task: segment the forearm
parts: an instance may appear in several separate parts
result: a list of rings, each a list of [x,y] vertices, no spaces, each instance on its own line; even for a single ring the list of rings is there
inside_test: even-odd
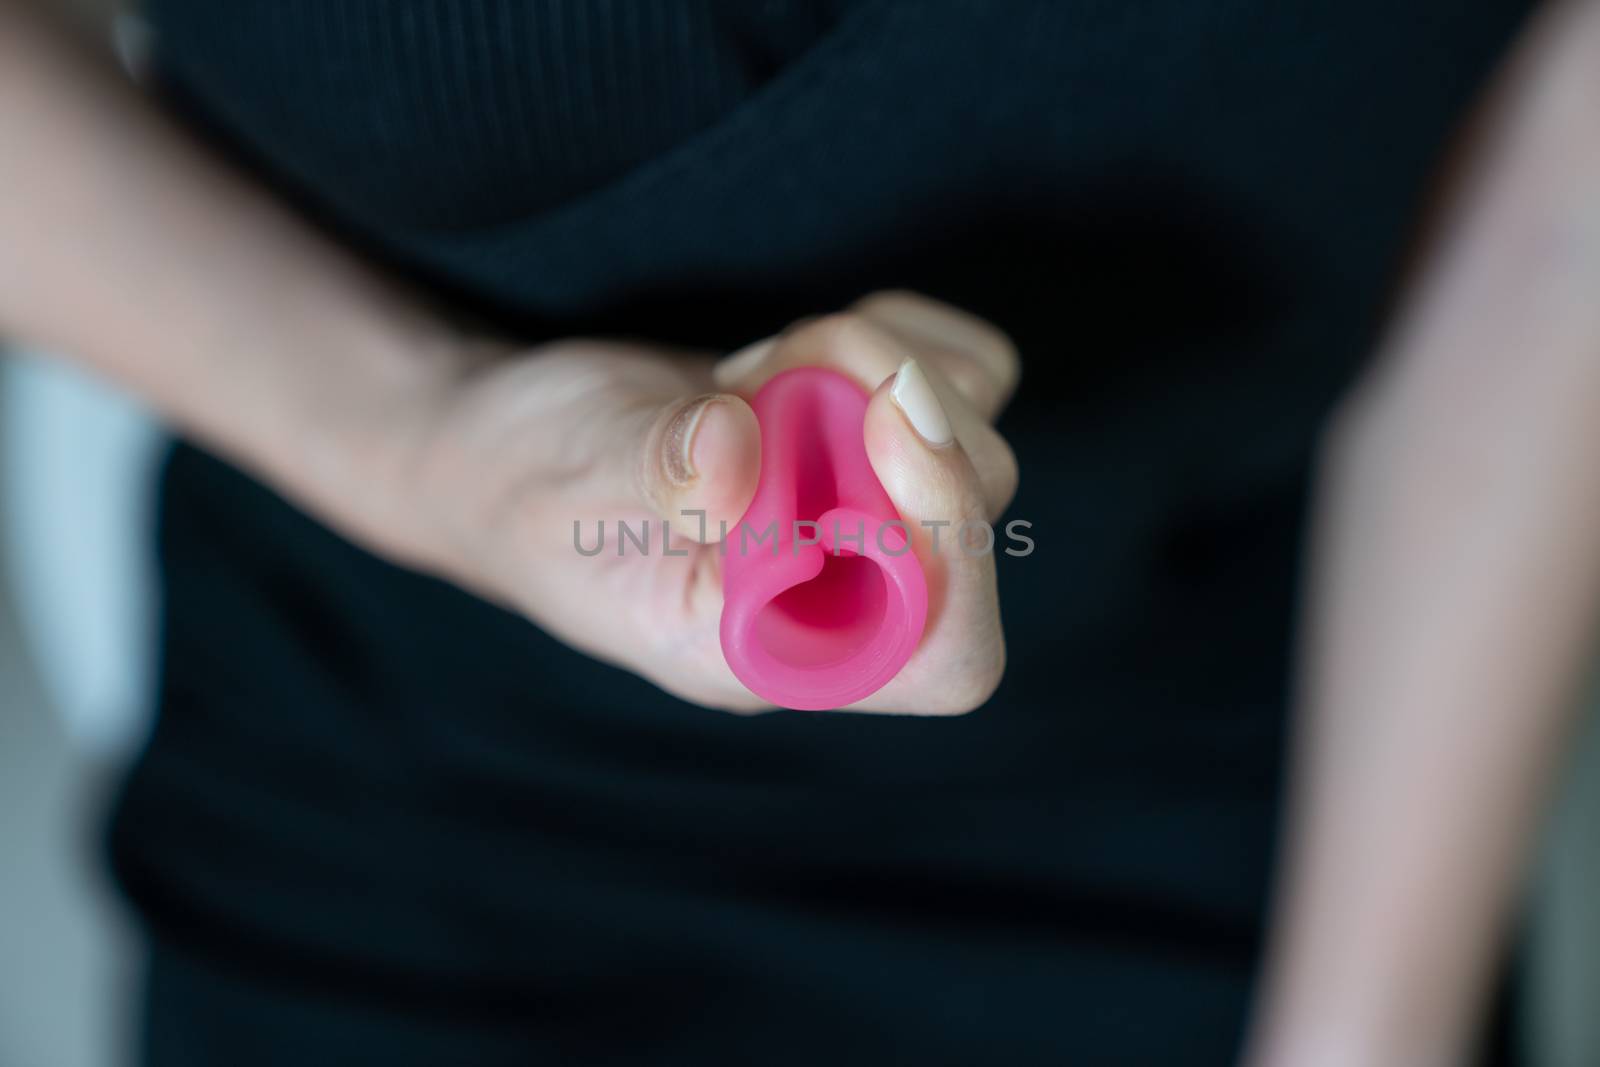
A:
[[[451,369],[454,345],[433,318],[410,305],[395,289],[270,197],[211,157],[108,72],[102,71],[15,8],[0,2],[0,333],[59,351],[125,384],[185,431],[340,521],[362,510],[350,506],[354,497],[372,493],[389,460],[385,427]]]
[[[1600,112],[1600,17],[1591,3],[1553,9],[1522,46],[1427,272],[1404,309],[1375,375],[1345,414],[1326,451],[1318,516],[1286,878],[1255,1061],[1263,1065],[1453,1064],[1461,1062],[1591,647],[1600,590]]]

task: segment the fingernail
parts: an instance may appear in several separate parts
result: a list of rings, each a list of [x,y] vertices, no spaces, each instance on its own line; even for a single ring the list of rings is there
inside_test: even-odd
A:
[[[924,373],[914,359],[905,359],[897,372],[891,390],[891,397],[917,432],[928,444],[937,447],[949,444],[953,439],[953,432],[947,416]]]
[[[748,376],[764,361],[774,345],[776,338],[766,338],[746,346],[720,360],[712,368],[712,377],[717,384],[725,388]]]
[[[693,482],[698,473],[693,462],[693,449],[696,433],[706,412],[723,398],[714,394],[699,398],[682,408],[668,425],[663,443],[663,459],[668,478],[677,486],[687,486]]]

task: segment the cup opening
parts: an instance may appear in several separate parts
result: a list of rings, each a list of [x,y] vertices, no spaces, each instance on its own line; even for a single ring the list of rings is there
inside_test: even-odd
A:
[[[887,613],[889,593],[886,577],[876,562],[851,552],[825,553],[823,567],[816,577],[787,589],[763,606],[756,615],[752,635],[773,661],[798,669],[821,669],[847,661],[862,652],[879,633]]]

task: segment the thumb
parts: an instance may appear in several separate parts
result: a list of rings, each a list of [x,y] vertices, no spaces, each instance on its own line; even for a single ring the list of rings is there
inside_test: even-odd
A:
[[[869,461],[907,526],[929,585],[929,615],[919,658],[937,666],[937,676],[920,696],[927,711],[966,712],[985,702],[998,685],[1006,662],[993,554],[994,538],[982,483],[931,383],[915,360],[906,359],[895,375],[880,386],[869,403],[864,432]]]
[[[696,540],[716,541],[743,516],[754,495],[760,468],[760,433],[754,412],[744,400],[731,394],[712,393],[685,400],[676,400],[650,412],[643,422],[643,431],[627,443],[638,496],[660,517],[671,522],[673,531]]]

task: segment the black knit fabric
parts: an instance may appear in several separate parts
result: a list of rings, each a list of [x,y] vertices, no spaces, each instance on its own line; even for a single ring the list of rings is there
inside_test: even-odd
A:
[[[163,28],[166,51],[217,105],[225,118],[305,184],[330,193],[339,211],[357,218],[428,229],[488,227],[549,208],[621,174],[704,127],[748,97],[829,26],[837,15],[827,0],[527,0],[373,0],[363,3],[290,0],[280,3],[173,4],[156,0],[154,15]]]
[[[1034,555],[999,561],[1011,667],[997,697],[971,717],[938,720],[788,713],[741,719],[691,708],[456,590],[373,560],[214,458],[180,447],[166,472],[162,537],[167,603],[161,721],[119,804],[113,839],[118,876],[156,938],[148,1032],[152,1065],[230,1064],[1227,1064],[1248,1006],[1270,865],[1307,467],[1321,422],[1367,352],[1430,165],[1523,13],[1520,2],[865,0],[852,4],[691,0],[155,0],[161,62],[172,98],[199,127],[370,256],[528,340],[598,331],[728,349],[877,288],[906,285],[975,309],[1015,335],[1026,362],[1022,390],[1002,423],[1022,466],[1014,517],[1033,522]]]

